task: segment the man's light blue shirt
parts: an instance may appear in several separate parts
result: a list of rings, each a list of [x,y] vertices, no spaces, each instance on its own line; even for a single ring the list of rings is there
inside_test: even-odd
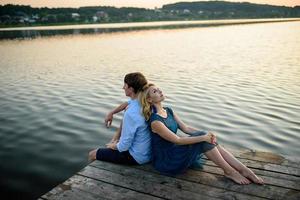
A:
[[[120,139],[117,145],[117,149],[121,152],[129,150],[129,152],[134,159],[140,164],[148,163],[151,159],[151,141],[150,130],[141,111],[141,105],[137,99],[133,99],[128,102],[129,104],[127,109],[124,114],[121,135]]]

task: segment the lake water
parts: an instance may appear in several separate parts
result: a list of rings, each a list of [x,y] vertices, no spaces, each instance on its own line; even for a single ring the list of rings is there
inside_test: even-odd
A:
[[[167,98],[164,104],[171,107],[188,124],[202,130],[211,130],[217,133],[219,143],[235,148],[248,148],[299,157],[300,121],[300,22],[282,22],[275,23],[193,28],[165,30],[150,30],[113,33],[64,35],[22,40],[0,40],[0,49],[0,188],[12,196],[26,198],[37,198],[87,165],[87,155],[90,150],[105,144],[109,141],[122,118],[122,114],[115,115],[112,129],[106,129],[103,122],[106,114],[119,104],[127,100],[122,89],[124,74],[140,70],[152,82],[156,83],[164,92]]]

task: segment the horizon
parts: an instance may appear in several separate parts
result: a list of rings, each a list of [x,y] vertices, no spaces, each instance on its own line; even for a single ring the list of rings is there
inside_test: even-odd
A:
[[[111,6],[120,8],[121,7],[132,7],[152,9],[156,8],[160,8],[164,5],[169,4],[181,2],[200,2],[196,0],[159,0],[155,1],[141,0],[130,0],[126,1],[112,0],[87,0],[83,1],[79,0],[66,0],[62,2],[59,0],[44,1],[24,0],[2,0],[1,5],[11,4],[18,5],[28,5],[32,7],[37,7],[37,8],[41,7],[58,8],[75,8],[93,6]],[[258,4],[265,4],[279,6],[285,6],[290,7],[299,6],[300,4],[299,0],[244,0],[246,1],[240,0],[225,0],[228,2],[246,2]],[[214,0],[207,0],[210,1],[216,1]]]

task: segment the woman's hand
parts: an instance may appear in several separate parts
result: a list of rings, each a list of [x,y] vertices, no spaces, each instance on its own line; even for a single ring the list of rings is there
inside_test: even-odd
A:
[[[209,143],[214,144],[216,143],[216,135],[214,133],[210,132],[209,132],[205,135],[206,139],[205,141]]]
[[[217,140],[217,136],[213,133],[212,134],[213,136],[211,142],[212,144],[216,144]]]

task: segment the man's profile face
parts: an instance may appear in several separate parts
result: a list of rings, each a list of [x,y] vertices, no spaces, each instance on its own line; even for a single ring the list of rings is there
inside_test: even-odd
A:
[[[125,83],[124,82],[123,88],[126,96],[131,96],[132,92],[132,88],[127,85],[129,84]]]

